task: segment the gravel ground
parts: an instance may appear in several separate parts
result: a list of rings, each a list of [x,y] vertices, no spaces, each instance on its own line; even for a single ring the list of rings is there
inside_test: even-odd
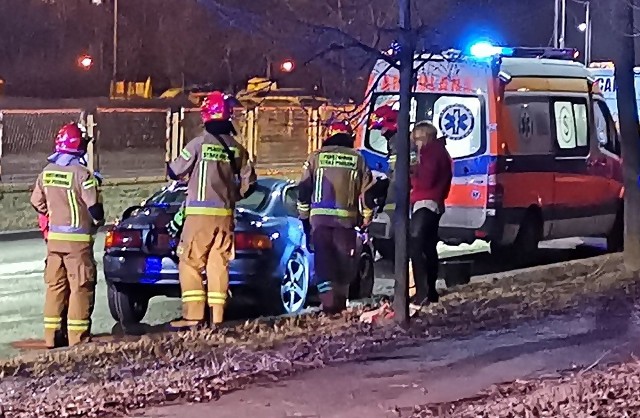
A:
[[[577,311],[603,298],[614,301],[610,306],[617,309],[631,304],[640,293],[640,284],[605,258],[600,258],[579,272],[575,269],[550,269],[534,281],[508,277],[496,283],[486,281],[464,287],[461,291],[444,296],[440,304],[428,308],[415,320],[409,332],[390,325],[374,327],[359,323],[357,310],[334,319],[317,314],[294,318],[281,318],[268,322],[252,322],[216,332],[206,331],[143,337],[139,340],[88,345],[74,349],[22,357],[0,364],[0,417],[86,417],[124,415],[133,410],[171,402],[206,402],[258,380],[276,380],[296,372],[360,358],[374,352],[393,349],[429,339],[468,334],[479,329],[498,329],[552,313]]]

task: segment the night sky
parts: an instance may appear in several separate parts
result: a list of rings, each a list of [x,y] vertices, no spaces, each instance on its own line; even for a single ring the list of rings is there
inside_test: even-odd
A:
[[[315,84],[329,97],[357,97],[372,65],[360,51],[353,50],[305,62],[336,39],[329,34],[305,33],[306,29],[291,23],[291,16],[281,4],[288,3],[295,6],[303,19],[325,26],[337,0],[210,0],[120,0],[120,36],[118,67],[118,78],[145,80],[150,75],[157,93],[171,86],[209,83],[214,87],[232,91],[242,88],[249,77],[265,75],[267,59],[273,62],[281,85],[312,88]],[[111,78],[112,56],[112,29],[111,0],[100,6],[91,5],[90,0],[0,0],[0,76],[7,81],[6,95],[57,97],[105,96]],[[464,48],[479,38],[506,45],[539,46],[552,45],[554,0],[418,0],[415,17],[428,23],[422,41],[423,45]],[[390,0],[340,0],[345,7],[345,13],[353,22],[354,33],[366,43],[373,39],[373,29],[365,23],[369,10],[359,5],[369,5],[385,22],[384,27],[393,27],[395,22],[395,2]],[[592,0],[593,27],[592,60],[609,60],[615,47],[609,39],[616,27],[611,20],[608,8],[613,0]],[[568,0],[567,46],[584,49],[584,34],[576,28],[584,19],[584,7],[573,0]],[[277,63],[290,57],[299,64],[295,72],[284,77],[277,72]],[[86,52],[94,57],[94,67],[85,72],[77,67],[77,57]],[[386,34],[379,47],[385,47],[394,35]]]

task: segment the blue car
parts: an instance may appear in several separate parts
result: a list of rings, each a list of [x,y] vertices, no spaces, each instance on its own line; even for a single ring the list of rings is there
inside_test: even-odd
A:
[[[313,258],[306,246],[302,223],[298,220],[296,208],[298,190],[295,181],[261,177],[253,194],[238,203],[235,216],[235,257],[230,264],[230,302],[256,304],[268,314],[296,313],[316,301]],[[166,226],[180,207],[186,197],[186,185],[173,182],[156,193],[140,205],[127,208],[119,221],[107,234],[105,239],[104,272],[108,286],[108,302],[111,314],[116,321],[131,324],[143,321],[150,298],[157,296],[180,297],[178,274],[178,261],[175,251],[177,242],[168,235]],[[369,298],[372,292],[374,277],[373,249],[367,233],[358,233],[359,268],[350,288],[350,299]]]

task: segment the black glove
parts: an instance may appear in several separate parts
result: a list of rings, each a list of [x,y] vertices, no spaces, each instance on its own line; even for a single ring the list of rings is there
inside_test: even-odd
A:
[[[313,253],[314,251],[312,242],[311,225],[309,219],[303,219],[302,222],[304,232],[306,241],[306,245],[309,252]]]
[[[172,220],[166,225],[167,231],[170,237],[175,239],[178,235],[180,231],[180,228],[174,220]]]

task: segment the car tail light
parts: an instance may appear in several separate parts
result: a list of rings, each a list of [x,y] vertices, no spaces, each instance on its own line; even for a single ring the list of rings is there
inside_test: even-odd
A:
[[[112,230],[107,233],[105,239],[105,248],[141,248],[143,244],[142,239],[142,235],[141,231],[137,230]]]
[[[235,246],[235,250],[262,250],[269,249],[273,246],[271,240],[267,235],[256,234],[250,233],[240,232],[234,234]]]
[[[495,208],[502,205],[503,196],[504,190],[501,184],[497,183],[496,175],[498,170],[498,166],[496,161],[494,161],[489,164],[488,168],[487,193],[487,208]]]

